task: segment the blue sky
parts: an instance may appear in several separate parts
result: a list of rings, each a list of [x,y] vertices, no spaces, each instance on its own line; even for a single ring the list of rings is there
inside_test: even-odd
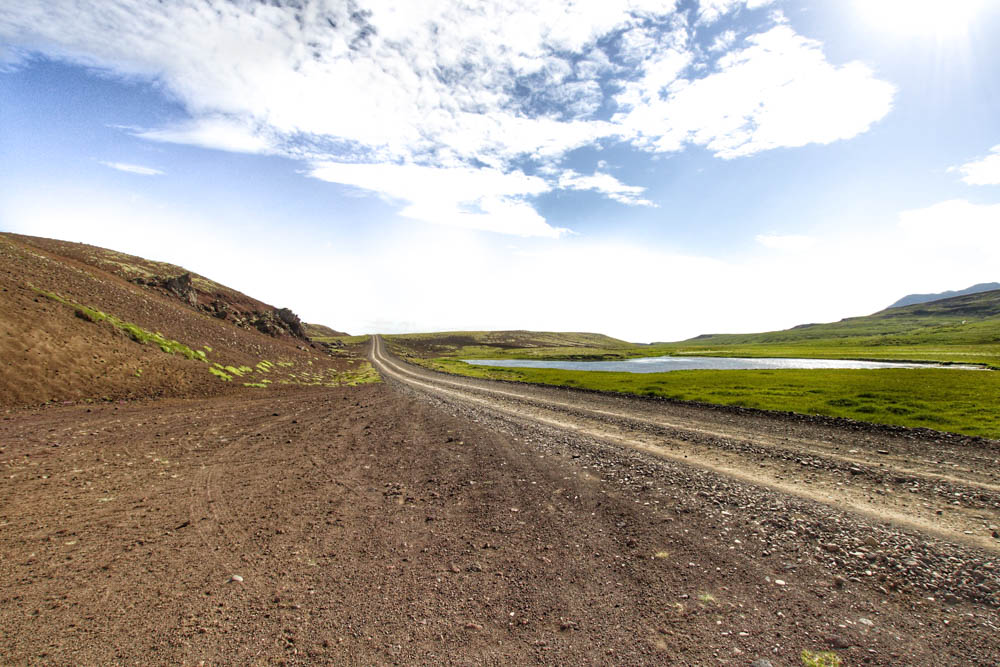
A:
[[[1000,278],[1000,3],[983,0],[856,0],[809,2],[774,0],[582,0],[564,3],[363,1],[188,2],[29,0],[0,8],[0,229],[105,246],[182,265],[320,323],[354,333],[507,328],[598,331],[637,341],[674,340],[708,332],[758,331],[873,312],[907,293],[953,289]]]

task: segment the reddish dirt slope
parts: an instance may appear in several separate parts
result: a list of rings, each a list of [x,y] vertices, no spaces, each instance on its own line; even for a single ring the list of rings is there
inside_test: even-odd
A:
[[[182,275],[185,270],[83,245],[0,233],[0,408],[60,401],[176,396],[205,396],[244,390],[243,382],[260,382],[265,376],[255,366],[265,360],[274,365],[267,377],[274,384],[294,373],[299,382],[304,368],[313,376],[346,366],[344,358],[335,359],[305,340],[286,335],[273,336],[240,326],[233,318],[221,319],[190,305],[167,290],[136,284],[128,279],[129,267],[160,271],[156,275]],[[74,307],[45,296],[53,293],[66,301],[91,308],[206,353],[207,362],[163,352],[155,343],[140,344],[110,322],[91,322],[78,316]],[[236,312],[274,308],[194,275],[194,284],[213,289],[214,299],[227,299]],[[213,362],[226,366],[255,368],[253,372],[226,382],[208,371]]]

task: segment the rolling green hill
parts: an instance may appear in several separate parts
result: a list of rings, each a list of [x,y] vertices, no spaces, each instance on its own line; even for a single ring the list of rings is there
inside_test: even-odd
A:
[[[539,332],[516,330],[512,331],[466,331],[389,335],[384,337],[397,354],[415,358],[450,357],[473,358],[517,358],[584,359],[621,358],[625,356],[633,356],[634,344],[601,334],[574,332]]]
[[[954,290],[933,294],[911,294],[904,297],[889,306],[889,308],[894,308],[944,299],[962,295],[978,293],[1000,289],[1000,283],[993,282],[991,283],[980,283],[961,290]]]
[[[1000,289],[907,306],[889,308],[867,316],[848,318],[835,323],[801,325],[787,330],[754,334],[729,334],[707,335],[676,343],[660,343],[644,349],[647,354],[654,350],[658,354],[732,356],[791,356],[977,363],[1000,368]]]

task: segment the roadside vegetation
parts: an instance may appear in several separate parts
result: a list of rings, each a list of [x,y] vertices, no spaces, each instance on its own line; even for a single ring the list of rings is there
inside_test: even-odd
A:
[[[164,352],[170,354],[179,354],[191,360],[207,361],[206,354],[203,350],[192,348],[175,340],[169,339],[158,332],[151,332],[135,324],[125,321],[96,309],[75,303],[57,294],[36,289],[36,293],[51,300],[73,308],[77,317],[91,323],[106,322],[126,334],[134,341],[141,344],[154,343]]]
[[[878,423],[911,427],[924,427],[982,437],[1000,438],[1000,373],[939,368],[931,369],[823,370],[703,370],[644,373],[508,368],[470,365],[455,359],[413,360],[430,369],[466,376],[659,397],[669,399],[846,418]]]
[[[540,334],[532,332],[459,332],[386,336],[387,343],[398,356],[432,369],[466,376],[618,392],[688,401],[845,418],[908,427],[920,427],[1000,439],[1000,373],[939,368],[915,369],[701,370],[635,374],[622,372],[584,371],[471,366],[461,359],[514,359],[603,360],[655,356],[793,357],[977,364],[989,369],[1000,369],[1000,290],[902,307],[828,324],[809,324],[783,331],[754,334],[700,336],[683,342],[637,345],[595,334]]]
[[[58,294],[34,288],[37,294],[72,309],[79,319],[95,324],[106,323],[127,335],[131,340],[143,345],[151,343],[159,347],[163,353],[180,355],[190,360],[205,362],[209,373],[226,383],[240,378],[242,386],[265,389],[273,384],[328,387],[351,386],[380,381],[380,376],[368,362],[359,358],[356,351],[345,350],[342,355],[350,357],[346,364],[351,367],[343,371],[332,368],[312,368],[312,361],[308,361],[296,368],[296,362],[284,359],[274,363],[268,360],[261,360],[253,366],[243,365],[227,365],[209,360],[208,354],[213,348],[207,345],[200,349],[195,348],[109,314],[94,308],[79,304]],[[367,342],[367,336],[342,336],[345,345]],[[141,369],[134,372],[135,377],[142,377]]]

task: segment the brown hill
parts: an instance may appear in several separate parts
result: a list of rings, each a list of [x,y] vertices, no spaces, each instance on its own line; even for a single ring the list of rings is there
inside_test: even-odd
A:
[[[319,324],[303,323],[303,327],[305,331],[306,336],[311,340],[327,338],[348,337],[350,334],[338,331],[326,326]]]
[[[276,308],[182,268],[83,244],[0,233],[0,406],[7,407],[61,401],[177,396],[199,396],[287,385],[341,384],[367,377],[363,362],[340,353],[336,358],[307,339],[300,320],[289,310]]]

